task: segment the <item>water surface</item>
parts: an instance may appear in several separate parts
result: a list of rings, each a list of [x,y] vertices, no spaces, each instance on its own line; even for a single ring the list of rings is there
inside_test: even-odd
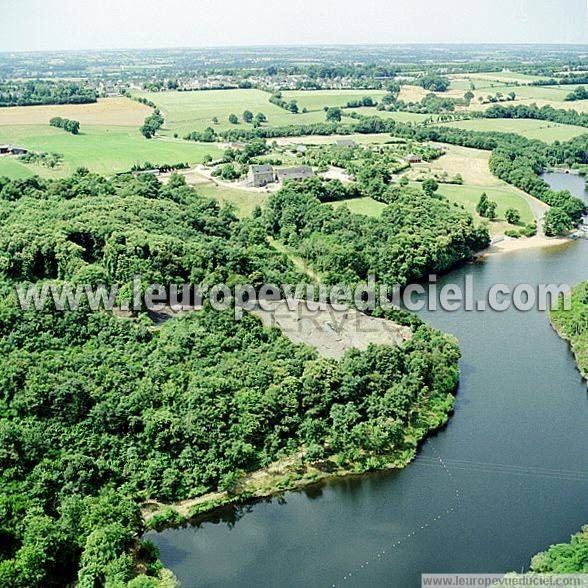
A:
[[[423,318],[436,327],[458,337],[463,354],[455,414],[447,427],[425,443],[416,461],[400,472],[380,473],[333,481],[266,502],[225,511],[198,526],[147,534],[160,548],[162,561],[176,573],[184,588],[207,586],[384,586],[405,587],[420,586],[421,572],[499,572],[527,568],[531,556],[554,542],[566,541],[588,521],[588,395],[568,347],[551,328],[544,312],[479,313],[462,311],[422,313]],[[574,284],[588,278],[588,241],[580,240],[562,247],[513,253],[466,266],[444,277],[439,283],[460,283],[468,273],[474,277],[477,298],[496,282],[508,284],[556,282]],[[556,189],[568,188],[588,199],[582,177],[548,173],[547,178]]]

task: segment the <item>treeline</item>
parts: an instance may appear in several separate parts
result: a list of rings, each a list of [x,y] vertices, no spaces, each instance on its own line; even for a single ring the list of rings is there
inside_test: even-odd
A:
[[[569,543],[564,543],[553,545],[545,552],[540,553],[533,557],[530,568],[532,572],[543,574],[588,574],[588,526],[584,526],[580,532],[572,537]]]
[[[535,119],[548,121],[557,123],[588,127],[588,113],[578,113],[577,111],[568,109],[556,109],[548,105],[542,107],[533,104],[529,105],[513,105],[507,106],[499,105],[495,105],[489,108],[485,112],[485,117],[490,118]]]
[[[203,311],[154,327],[146,315],[127,320],[105,312],[21,311],[14,292],[15,282],[63,284],[121,284],[120,298],[130,297],[129,283],[139,273],[146,284],[297,283],[303,279],[289,259],[269,245],[264,224],[274,218],[273,234],[301,247],[314,235],[330,243],[321,265],[334,255],[337,274],[354,280],[367,270],[359,265],[369,260],[390,278],[426,272],[422,254],[431,267],[441,267],[468,254],[479,242],[466,214],[443,203],[400,195],[399,211],[378,225],[390,247],[385,247],[368,218],[334,210],[292,187],[275,196],[268,217],[239,221],[230,209],[201,197],[176,174],[164,186],[154,176],[120,176],[108,180],[82,170],[66,180],[0,180],[0,214],[4,222],[0,240],[0,347],[3,359],[0,363],[0,479],[2,515],[0,561],[0,586],[171,586],[174,581],[163,571],[153,547],[136,539],[145,531],[138,504],[149,499],[169,502],[195,497],[215,489],[231,489],[242,474],[304,449],[307,460],[337,457],[338,463],[362,472],[414,452],[423,436],[447,420],[458,378],[458,349],[454,340],[423,325],[414,327],[413,337],[402,347],[374,346],[363,352],[351,350],[339,361],[317,357],[314,349],[293,343],[248,314],[238,323],[230,312]],[[428,235],[419,255],[411,249],[421,236]],[[426,209],[430,224],[421,219]],[[353,250],[361,255],[353,262]]]
[[[49,122],[50,125],[55,127],[60,128],[75,135],[79,134],[80,125],[79,121],[69,119],[60,117],[53,117]]]
[[[575,101],[584,100],[588,99],[588,92],[584,86],[578,86],[575,90],[566,96],[564,100],[567,101]]]
[[[575,355],[578,367],[583,376],[588,380],[588,282],[584,282],[572,288],[571,305],[570,311],[563,309],[562,304],[557,310],[551,311],[551,322],[562,337],[570,342]]]
[[[269,102],[294,114],[298,114],[299,110],[297,102],[293,99],[288,101],[283,98],[282,93],[278,91],[270,96]]]
[[[555,235],[563,233],[580,223],[584,214],[588,213],[588,208],[582,200],[574,196],[567,190],[556,191],[552,190],[547,182],[540,177],[545,163],[545,155],[520,145],[511,143],[500,146],[494,150],[489,161],[490,169],[494,175],[543,201],[551,207],[545,217],[545,231],[547,235]]]
[[[57,104],[78,104],[93,103],[97,101],[97,94],[94,89],[71,82],[59,82],[36,80],[32,81],[12,81],[0,82],[0,107]]]
[[[148,139],[152,138],[156,133],[164,124],[164,118],[158,108],[153,113],[147,117],[142,125],[139,130],[144,137]]]

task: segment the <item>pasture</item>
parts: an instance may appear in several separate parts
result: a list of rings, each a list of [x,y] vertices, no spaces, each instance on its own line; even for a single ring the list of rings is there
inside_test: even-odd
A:
[[[588,133],[588,129],[583,127],[530,119],[474,119],[472,120],[455,121],[447,123],[441,123],[445,126],[450,126],[467,130],[489,132],[515,133],[531,139],[537,139],[549,143],[556,141],[567,141],[577,136]]]
[[[533,222],[533,215],[529,204],[519,195],[515,189],[507,185],[490,186],[458,185],[441,184],[438,191],[449,200],[461,206],[480,222],[484,220],[476,211],[476,206],[483,191],[487,194],[490,200],[497,202],[497,220],[490,222],[489,227],[492,235],[502,234],[509,229],[513,229],[518,227],[508,224],[504,219],[505,211],[509,208],[513,208],[519,211],[523,224]]]
[[[490,199],[496,201],[499,220],[490,223],[491,234],[501,234],[506,230],[513,227],[502,220],[507,207],[518,210],[524,223],[530,223],[533,219],[532,211],[527,200],[528,196],[516,188],[501,181],[490,172],[488,164],[490,152],[486,151],[457,146],[446,145],[447,153],[431,163],[416,164],[406,175],[410,179],[427,177],[427,170],[434,173],[445,172],[451,177],[459,173],[464,181],[464,185],[444,184],[439,184],[439,193],[446,197],[451,201],[463,207],[475,217],[478,221],[482,220],[476,212],[476,206],[482,193],[486,192]],[[413,181],[412,185],[421,185]]]
[[[52,170],[40,165],[26,165],[11,156],[0,157],[0,171],[11,177],[37,174],[46,177],[63,177],[69,175],[79,167],[86,167],[91,171],[107,175],[128,170],[135,164],[150,162],[155,164],[184,162],[194,164],[202,162],[206,154],[210,153],[214,157],[222,152],[214,145],[159,139],[145,140],[140,134],[137,127],[90,125],[83,126],[79,135],[74,135],[47,125],[32,124],[10,125],[0,126],[0,143],[10,143],[24,146],[33,151],[44,152],[55,152],[63,155],[63,162],[57,169]]]
[[[282,93],[285,100],[296,100],[300,109],[306,108],[310,111],[321,111],[326,107],[337,107],[346,106],[349,101],[356,101],[368,96],[378,102],[387,93],[382,90],[301,90],[297,91],[286,91]]]
[[[307,124],[325,121],[325,113],[321,110],[306,113],[293,114],[269,102],[270,94],[257,89],[236,89],[234,90],[219,90],[184,92],[134,92],[135,96],[147,98],[157,104],[164,115],[165,122],[160,134],[169,135],[176,133],[181,137],[192,131],[202,131],[208,127],[212,127],[218,132],[233,129],[251,129],[253,125],[243,122],[242,115],[246,109],[255,114],[262,112],[268,118],[267,126],[281,126],[297,124]],[[232,114],[236,114],[239,120],[238,124],[231,124],[227,118]],[[212,122],[215,116],[218,120],[218,124]]]

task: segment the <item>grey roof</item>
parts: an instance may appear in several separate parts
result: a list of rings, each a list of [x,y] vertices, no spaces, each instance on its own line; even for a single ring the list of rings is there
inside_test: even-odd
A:
[[[298,178],[305,178],[314,177],[314,172],[310,166],[297,166],[295,167],[285,168],[277,170],[278,177],[281,179]]]
[[[250,166],[250,170],[254,173],[273,173],[273,170],[274,171],[272,166],[267,164],[262,164],[264,165],[252,165]]]
[[[337,146],[346,147],[352,147],[356,145],[355,141],[351,139],[340,139],[336,141]]]

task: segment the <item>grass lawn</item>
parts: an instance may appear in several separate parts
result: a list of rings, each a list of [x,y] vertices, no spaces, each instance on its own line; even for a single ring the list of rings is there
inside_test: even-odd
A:
[[[544,121],[525,119],[476,119],[472,120],[457,121],[443,124],[468,130],[481,131],[494,131],[508,133],[516,133],[531,139],[538,139],[550,143],[557,140],[562,141],[566,141],[583,134],[588,133],[588,128],[570,125],[566,125]]]
[[[0,156],[0,177],[4,176],[12,178],[25,178],[34,175],[35,169],[22,163],[18,159],[11,156]]]
[[[336,208],[343,206],[345,206],[353,213],[379,218],[386,207],[386,205],[369,197],[365,197],[361,198],[357,198],[339,201],[330,204]]]
[[[236,209],[236,213],[241,217],[247,217],[252,215],[253,211],[257,205],[263,206],[269,197],[270,193],[248,191],[223,187],[217,185],[212,182],[198,183],[194,186],[199,194],[226,203],[230,203],[234,205]]]
[[[518,228],[503,221],[506,209],[513,208],[519,211],[523,224],[533,222],[533,215],[529,204],[511,187],[507,185],[499,186],[455,185],[441,184],[438,191],[452,202],[461,205],[479,221],[483,220],[476,212],[476,206],[482,193],[486,192],[490,200],[497,202],[497,210],[498,220],[490,223],[490,230],[492,234],[502,234],[505,230]]]
[[[75,136],[47,125],[29,124],[22,124],[11,126],[0,126],[0,143],[9,143],[22,145],[33,151],[44,151],[61,153],[64,157],[62,165],[54,171],[42,166],[25,165],[16,160],[6,164],[3,157],[0,167],[6,174],[12,177],[25,174],[25,170],[47,177],[61,177],[69,175],[78,167],[86,167],[92,171],[107,175],[128,170],[136,163],[141,164],[148,161],[155,164],[184,162],[194,164],[201,162],[208,152],[214,157],[220,155],[220,150],[214,145],[158,139],[147,140],[142,137],[136,127],[85,125],[79,135]]]
[[[254,128],[242,120],[242,114],[246,109],[254,113],[262,112],[268,117],[268,126],[281,126],[295,124],[306,124],[325,121],[325,113],[321,111],[295,115],[269,102],[270,93],[254,89],[237,89],[235,90],[221,90],[182,92],[135,92],[134,95],[147,98],[159,106],[166,118],[162,134],[172,135],[177,132],[181,137],[192,131],[201,131],[208,127],[214,128],[217,132],[232,129],[249,129]],[[229,123],[228,118],[230,114],[236,114],[240,121],[236,125]],[[218,117],[219,124],[213,124],[213,117]]]

